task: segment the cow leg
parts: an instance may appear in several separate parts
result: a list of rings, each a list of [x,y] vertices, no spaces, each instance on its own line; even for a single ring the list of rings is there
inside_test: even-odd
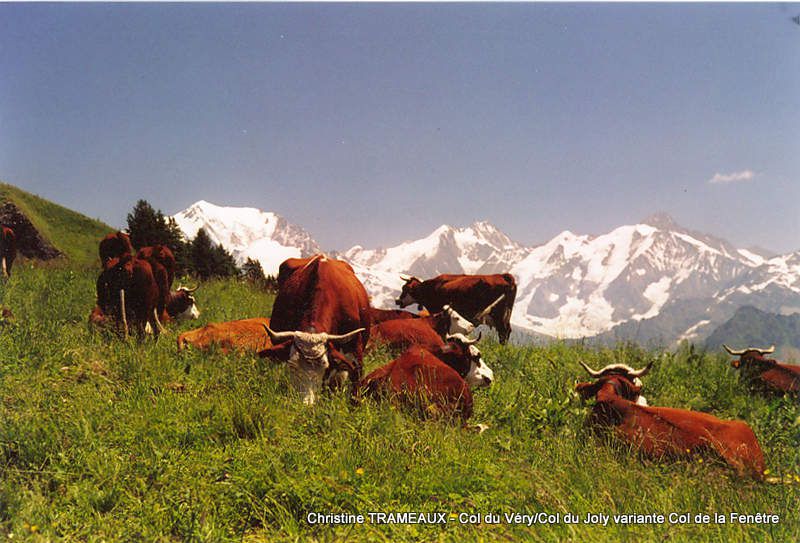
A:
[[[506,344],[509,339],[511,331],[510,322],[510,311],[508,311],[504,308],[502,308],[496,313],[498,314],[492,313],[493,326],[497,330],[500,344]]]
[[[2,273],[3,277],[9,277],[9,275],[6,262],[7,262],[5,255],[2,258]]]
[[[159,331],[159,333],[166,333],[165,329],[162,325],[159,319],[158,314],[158,310],[157,308],[153,310],[155,322]]]
[[[123,324],[124,336],[125,340],[129,337],[129,333],[126,315],[125,298],[125,293],[124,289],[120,289],[120,297],[121,319]]]

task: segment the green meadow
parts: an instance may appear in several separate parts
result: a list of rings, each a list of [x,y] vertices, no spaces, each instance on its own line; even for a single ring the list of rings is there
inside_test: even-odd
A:
[[[177,333],[210,322],[270,314],[272,297],[235,280],[206,282],[197,293],[202,319],[174,327],[158,341],[124,341],[89,332],[86,319],[94,301],[96,269],[21,264],[9,281],[0,285],[0,299],[17,317],[0,328],[0,540],[17,541],[519,541],[795,541],[800,533],[800,408],[796,398],[753,396],[721,353],[708,353],[686,346],[675,352],[647,351],[629,343],[608,349],[562,343],[500,346],[489,337],[479,344],[497,379],[493,387],[475,391],[475,422],[490,425],[483,435],[466,431],[447,421],[423,420],[390,405],[368,401],[354,408],[345,392],[328,394],[310,408],[289,390],[286,368],[259,358],[221,353],[176,352]],[[692,409],[749,421],[762,445],[773,484],[743,480],[713,457],[656,464],[639,458],[636,452],[596,437],[583,426],[588,409],[573,393],[574,382],[584,379],[579,359],[596,368],[615,361],[639,366],[657,359],[643,391],[651,404]],[[308,514],[364,514],[372,512],[442,512],[448,521],[443,524],[308,524]],[[606,526],[582,523],[587,513],[622,514],[690,513],[690,523],[654,523],[630,526],[610,521]],[[714,515],[775,513],[779,524],[713,523]],[[560,522],[531,525],[505,522],[502,514],[558,514]],[[460,514],[499,514],[501,523],[460,523]],[[390,360],[390,352],[370,353],[364,362],[368,371]],[[697,513],[711,516],[708,524],[693,523]],[[578,515],[579,523],[564,523],[566,513]]]

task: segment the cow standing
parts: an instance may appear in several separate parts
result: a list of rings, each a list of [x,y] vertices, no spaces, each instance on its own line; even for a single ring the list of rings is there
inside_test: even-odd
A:
[[[111,259],[120,258],[124,256],[133,256],[133,247],[130,241],[129,235],[120,231],[106,235],[99,243],[99,254],[102,266],[104,270]]]
[[[159,290],[150,265],[147,261],[126,255],[120,258],[112,258],[106,262],[106,268],[97,279],[97,306],[89,319],[99,319],[98,314],[111,317],[121,329],[126,338],[131,327],[139,336],[143,336],[148,324],[157,338],[161,328],[157,315]]]
[[[759,480],[763,479],[765,466],[762,451],[752,430],[745,422],[722,420],[706,413],[663,407],[651,407],[637,403],[642,388],[633,381],[639,376],[644,375],[650,366],[641,370],[621,371],[620,365],[613,371],[601,370],[597,372],[583,365],[598,380],[576,384],[576,390],[583,399],[596,398],[588,422],[596,430],[610,428],[614,436],[628,445],[638,449],[644,455],[653,459],[689,457],[696,454],[711,452],[719,456],[740,475],[748,475]]]
[[[17,253],[16,240],[16,236],[14,232],[11,228],[2,225],[0,232],[0,265],[2,269],[2,273],[3,277],[11,277],[11,269]]]
[[[739,358],[731,361],[733,367],[741,370],[744,375],[752,382],[758,382],[775,391],[796,394],[800,393],[800,366],[780,363],[773,359],[769,359],[763,356],[775,352],[775,345],[766,350],[752,347],[740,350],[733,350],[726,345],[722,345],[728,353]]]
[[[366,291],[349,264],[318,254],[311,258],[289,259],[280,265],[278,278],[279,290],[275,300],[269,326],[265,326],[275,347],[262,351],[261,355],[288,361],[290,376],[294,388],[300,392],[308,405],[314,403],[323,382],[335,383],[345,371],[354,387],[361,377],[363,353],[368,340],[370,327],[369,300]],[[343,354],[350,354],[353,360],[348,360]],[[341,351],[336,349],[335,344],[341,345]]]
[[[476,325],[485,324],[496,329],[501,343],[507,343],[511,333],[510,318],[516,296],[516,282],[511,274],[496,274],[494,275],[441,275],[435,278],[423,281],[415,277],[401,276],[405,281],[400,296],[396,301],[397,306],[404,307],[414,303],[420,304],[433,313],[441,311],[444,306],[448,304],[459,313]]]

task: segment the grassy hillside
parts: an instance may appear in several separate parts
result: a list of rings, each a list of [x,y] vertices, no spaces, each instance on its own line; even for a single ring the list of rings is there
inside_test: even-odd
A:
[[[597,352],[557,343],[546,346],[503,346],[484,340],[480,346],[498,381],[491,389],[476,391],[474,421],[491,425],[481,436],[439,421],[421,421],[388,405],[370,402],[352,408],[345,394],[326,395],[315,407],[306,407],[289,389],[286,369],[259,359],[218,353],[176,353],[174,333],[156,344],[104,340],[88,333],[85,322],[94,300],[94,273],[28,268],[0,286],[0,302],[14,309],[18,321],[0,332],[0,539],[84,541],[317,541],[520,540],[549,541],[790,541],[800,532],[800,406],[795,398],[752,396],[722,355],[687,349],[676,354],[648,353],[628,344]],[[640,365],[657,355],[658,363],[644,384],[650,404],[690,408],[750,422],[763,448],[771,474],[788,482],[773,485],[739,479],[711,457],[661,464],[640,460],[634,451],[608,445],[585,431],[586,408],[572,392],[576,378],[584,379],[579,359],[598,367],[615,360]],[[567,525],[460,524],[448,514],[469,513],[622,513],[774,513],[780,515],[779,525],[727,524]],[[271,298],[230,280],[203,284],[197,294],[204,322],[270,314]],[[403,511],[446,512],[446,526],[418,524],[309,526],[307,513],[357,513]],[[375,353],[366,360],[369,370],[388,360],[386,353]]]
[[[64,254],[74,263],[81,266],[93,265],[97,259],[97,246],[100,239],[114,229],[109,226],[8,184],[0,183],[0,202],[11,201],[26,215],[43,237]]]

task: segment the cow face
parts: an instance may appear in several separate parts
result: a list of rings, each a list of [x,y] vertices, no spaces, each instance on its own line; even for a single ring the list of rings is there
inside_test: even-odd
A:
[[[760,349],[751,347],[741,350],[734,350],[723,344],[723,346],[729,354],[740,357],[731,361],[732,367],[739,369],[748,374],[753,375],[762,373],[775,367],[776,361],[772,359],[765,358],[765,355],[773,353],[776,350],[774,345],[767,349]]]
[[[200,312],[196,304],[196,300],[192,294],[196,291],[198,287],[192,289],[181,286],[170,296],[168,307],[168,312],[172,318],[178,321],[191,320],[195,320],[199,318]]]
[[[471,387],[487,387],[491,385],[494,379],[493,372],[483,360],[479,349],[474,345],[481,337],[471,340],[462,334],[447,335],[447,342],[439,354],[443,360],[460,374]]]
[[[469,335],[476,327],[469,321],[463,317],[448,305],[444,305],[443,311],[450,319],[448,334],[460,334]]]
[[[610,364],[598,371],[592,369],[581,361],[580,363],[587,372],[599,381],[592,383],[581,383],[576,385],[576,389],[583,399],[587,399],[596,395],[606,382],[612,382],[618,396],[643,406],[648,405],[645,397],[639,394],[643,385],[640,378],[646,375],[652,367],[653,362],[638,370],[624,364]]]
[[[360,328],[347,334],[339,335],[298,331],[286,332],[274,332],[268,326],[264,325],[274,345],[292,340],[287,363],[289,368],[290,380],[293,388],[301,394],[306,405],[314,404],[320,393],[326,373],[331,373],[330,379],[339,379],[340,360],[343,356],[332,348],[329,343],[347,342],[362,332],[365,328]],[[335,371],[329,372],[332,359]]]
[[[413,293],[422,283],[418,278],[401,276],[405,281],[401,291],[400,297],[396,299],[396,303],[399,307],[404,308],[414,303],[418,303],[413,294]]]

